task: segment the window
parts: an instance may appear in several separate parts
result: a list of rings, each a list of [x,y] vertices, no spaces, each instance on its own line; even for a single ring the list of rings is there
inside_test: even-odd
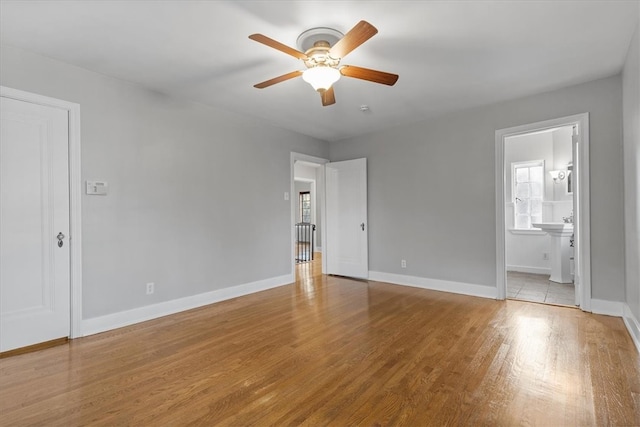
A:
[[[301,222],[310,223],[311,221],[311,201],[310,192],[300,192],[299,194],[300,214]]]
[[[512,163],[512,195],[514,204],[515,220],[515,229],[532,229],[532,223],[542,222],[542,209],[544,182],[544,161],[533,161],[535,162],[517,163]]]

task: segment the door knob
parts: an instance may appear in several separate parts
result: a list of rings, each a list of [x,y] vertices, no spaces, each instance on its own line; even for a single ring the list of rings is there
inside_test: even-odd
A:
[[[65,235],[61,232],[59,232],[57,236],[58,242],[58,247],[62,247],[63,245],[63,240],[65,237]]]
[[[362,230],[363,232],[365,228],[365,226],[364,222],[360,224],[360,226]]]

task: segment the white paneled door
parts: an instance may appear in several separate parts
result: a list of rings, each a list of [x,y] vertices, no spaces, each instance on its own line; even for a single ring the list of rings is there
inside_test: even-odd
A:
[[[68,111],[60,109],[2,97],[0,109],[1,132],[0,141],[0,351],[6,351],[69,336],[70,328],[69,175],[68,158],[69,142]]]
[[[368,278],[368,233],[367,210],[367,177],[366,158],[346,161],[326,163],[326,214],[327,240],[326,244],[327,274],[331,274],[359,278]]]

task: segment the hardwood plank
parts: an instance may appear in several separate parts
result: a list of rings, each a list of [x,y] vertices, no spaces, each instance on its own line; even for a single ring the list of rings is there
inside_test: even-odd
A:
[[[31,352],[39,351],[48,348],[66,344],[68,343],[69,339],[68,337],[60,338],[28,346],[22,347],[4,352],[0,352],[0,359],[4,358],[18,355]]]
[[[68,345],[0,359],[0,425],[309,425],[640,425],[640,358],[620,319],[589,314],[573,309],[516,301],[497,301],[374,282],[366,282],[320,275],[319,260],[297,266],[298,278],[293,284],[93,336],[70,341]]]

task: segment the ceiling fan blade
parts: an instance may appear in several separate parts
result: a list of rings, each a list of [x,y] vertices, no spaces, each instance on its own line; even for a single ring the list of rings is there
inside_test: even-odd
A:
[[[339,59],[344,58],[349,53],[375,35],[378,31],[374,26],[363,20],[357,24],[341,39],[330,49],[329,54],[332,58]]]
[[[304,72],[298,70],[291,72],[274,78],[254,85],[255,88],[262,89],[270,86],[290,79],[295,78],[302,75]]]
[[[253,34],[248,37],[253,40],[266,45],[287,54],[292,56],[298,59],[304,60],[308,59],[307,55],[295,49],[285,45],[279,42],[261,34]]]
[[[325,91],[321,93],[322,102],[323,106],[328,106],[334,104],[335,104],[335,96],[333,87],[331,87]]]
[[[392,86],[395,84],[399,77],[398,75],[370,69],[355,66],[345,65],[340,68],[340,72],[343,76],[350,77],[387,85]]]

